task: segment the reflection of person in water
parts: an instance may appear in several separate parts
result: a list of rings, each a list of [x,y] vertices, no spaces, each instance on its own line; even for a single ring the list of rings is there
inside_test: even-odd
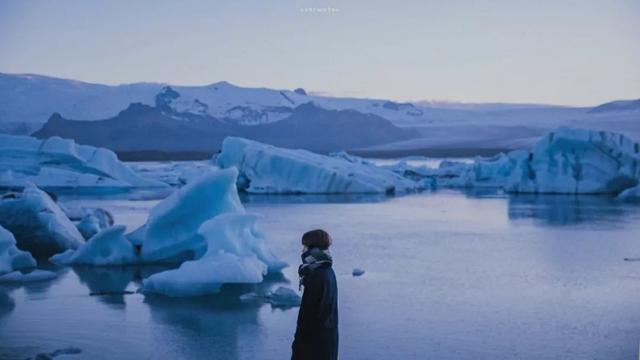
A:
[[[299,268],[300,285],[304,286],[304,290],[298,316],[296,332],[292,346],[292,360],[337,359],[338,355],[338,323],[337,286],[335,274],[332,268],[332,259],[328,250],[332,240],[328,233],[319,229],[306,232],[302,238],[303,249],[302,258],[302,264]]]

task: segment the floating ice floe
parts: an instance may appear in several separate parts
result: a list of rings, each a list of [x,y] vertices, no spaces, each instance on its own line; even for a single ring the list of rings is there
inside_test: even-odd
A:
[[[301,298],[296,291],[289,288],[284,287],[280,286],[274,291],[267,295],[266,299],[272,306],[277,307],[291,307],[300,306],[301,302]]]
[[[83,244],[84,239],[78,230],[49,195],[28,182],[21,194],[12,194],[8,197],[0,199],[0,225],[10,231],[14,236],[20,249],[26,250],[36,257],[44,256],[48,257],[56,253],[62,252],[68,249],[74,249]]]
[[[229,213],[219,215],[203,224],[198,230],[198,234],[206,239],[208,246],[205,254],[197,260],[183,262],[178,269],[162,272],[151,276],[143,281],[143,287],[145,291],[155,292],[170,296],[192,296],[218,292],[222,284],[229,283],[259,283],[269,271],[273,272],[278,271],[287,264],[278,261],[266,248],[262,234],[255,227],[255,215],[240,213]]]
[[[543,137],[529,150],[519,150],[497,155],[489,159],[479,158],[472,164],[451,164],[438,169],[404,166],[404,168],[396,167],[394,171],[410,177],[423,179],[423,187],[432,186],[457,188],[500,188],[511,193],[557,193],[580,194],[616,194],[639,183],[640,175],[640,153],[639,144],[621,134],[583,129],[560,128]]]
[[[133,245],[124,234],[126,227],[121,225],[117,225],[103,230],[92,237],[84,244],[74,250],[68,250],[63,253],[52,256],[50,260],[55,263],[67,265],[77,264],[98,266],[115,265],[122,265],[139,263],[139,259]]]
[[[183,262],[179,268],[155,274],[143,281],[144,292],[153,292],[175,297],[200,295],[218,292],[223,283],[259,283],[268,272],[277,272],[287,265],[275,257],[266,246],[264,236],[256,227],[256,216],[245,212],[239,200],[235,185],[237,174],[236,168],[211,172],[195,180],[158,204],[151,212],[149,220],[145,226],[131,236],[141,247],[141,261],[148,262],[195,259]]]
[[[0,276],[0,283],[18,283],[33,282],[50,280],[56,278],[57,274],[54,272],[43,270],[38,269],[28,272],[14,271]]]
[[[8,231],[1,226],[0,227],[0,275],[17,270],[36,267],[36,262],[29,252],[19,250],[16,246],[16,242],[14,236]]]
[[[305,150],[284,149],[237,137],[229,137],[224,140],[221,152],[216,158],[217,165],[223,168],[237,167],[240,172],[238,179],[238,189],[251,193],[274,194],[327,194],[350,193],[380,193],[393,194],[416,191],[417,183],[385,169],[380,168],[365,161],[358,160],[354,157],[338,154],[332,157],[313,153]]]
[[[294,290],[280,286],[274,291],[267,294],[266,296],[260,295],[255,292],[246,293],[240,296],[240,301],[246,303],[262,302],[269,303],[274,307],[286,308],[300,306],[301,302],[301,297]]]
[[[107,149],[77,144],[72,140],[54,137],[44,140],[26,136],[15,136],[0,134],[0,187],[13,188],[23,188],[28,181],[42,188],[48,189],[68,189],[101,188],[125,189],[135,187],[166,187],[167,185],[161,182],[141,177],[123,163],[119,161],[115,153]]]
[[[365,270],[364,270],[360,268],[354,268],[352,272],[352,276],[356,277],[361,276],[365,273]]]

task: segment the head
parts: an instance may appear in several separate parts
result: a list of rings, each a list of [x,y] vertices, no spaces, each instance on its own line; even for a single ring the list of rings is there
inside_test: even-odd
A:
[[[323,250],[327,250],[331,246],[332,242],[331,236],[325,231],[321,229],[315,229],[307,232],[303,234],[301,241],[305,251],[310,249],[317,248]]]

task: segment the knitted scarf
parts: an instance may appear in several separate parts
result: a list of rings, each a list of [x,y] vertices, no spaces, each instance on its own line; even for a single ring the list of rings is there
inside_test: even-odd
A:
[[[302,263],[299,267],[298,272],[300,278],[299,285],[300,290],[304,284],[305,278],[306,278],[313,273],[313,271],[324,264],[332,265],[332,259],[329,251],[316,248],[312,248],[302,254]]]

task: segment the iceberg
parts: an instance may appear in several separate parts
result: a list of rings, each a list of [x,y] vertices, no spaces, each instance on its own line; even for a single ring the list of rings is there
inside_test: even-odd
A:
[[[412,173],[433,182],[439,187],[462,188],[498,188],[511,193],[603,194],[617,194],[629,188],[636,186],[640,180],[640,145],[621,134],[608,132],[582,129],[559,128],[543,137],[529,150],[519,150],[500,154],[488,159],[478,158],[471,165],[457,164],[436,169],[410,169]]]
[[[249,193],[264,194],[313,194],[376,193],[393,194],[410,192],[417,189],[416,183],[390,171],[341,153],[329,157],[303,150],[284,149],[237,137],[228,137],[223,141],[221,153],[216,156],[216,163],[221,168],[237,167],[240,172],[237,184],[239,189]]]
[[[15,136],[0,134],[0,187],[11,188],[23,188],[28,181],[46,189],[80,189],[84,188],[123,189],[138,187],[168,187],[163,182],[142,178],[118,159],[115,153],[107,149],[77,144],[72,140],[53,137],[43,140],[26,136]]]
[[[1,226],[0,227],[0,275],[17,270],[36,267],[36,260],[27,252],[19,250],[16,246],[16,241],[14,237],[11,233]]]
[[[56,253],[62,252],[68,249],[74,249],[83,244],[84,239],[78,230],[49,195],[31,183],[27,183],[22,193],[18,195],[11,194],[7,197],[0,199],[0,225],[7,229],[15,236],[18,248],[31,252],[34,257],[48,257]]]
[[[55,263],[66,265],[91,265],[96,266],[119,265],[123,265],[139,263],[139,258],[132,243],[128,240],[125,234],[126,226],[118,225],[103,230],[92,237],[84,244],[75,250],[70,249],[60,254],[53,255],[49,260]]]
[[[174,297],[195,296],[219,292],[222,285],[226,283],[261,283],[266,273],[278,271],[287,265],[278,260],[267,249],[262,235],[255,226],[256,215],[240,213],[228,213],[219,215],[203,224],[198,230],[198,234],[207,241],[207,251],[200,259],[184,262],[178,269],[165,271],[151,276],[143,281],[143,288],[145,292],[152,292]]]
[[[218,292],[224,283],[259,283],[267,273],[281,270],[286,264],[275,257],[267,247],[263,235],[256,226],[257,215],[247,214],[239,200],[235,184],[238,170],[232,168],[212,172],[190,183],[157,205],[152,211],[147,225],[136,234],[141,245],[141,258],[143,262],[150,262],[171,259],[185,259],[187,253],[193,260],[184,261],[179,268],[154,274],[143,281],[144,292],[155,293],[176,297],[201,295]]]
[[[141,257],[144,262],[180,262],[201,257],[207,249],[207,241],[197,232],[201,225],[207,221],[221,214],[230,212],[237,213],[244,213],[244,208],[239,199],[235,184],[238,170],[232,169],[221,171],[211,171],[178,190],[152,208],[148,219],[145,225],[130,235],[130,239],[141,246]]]

